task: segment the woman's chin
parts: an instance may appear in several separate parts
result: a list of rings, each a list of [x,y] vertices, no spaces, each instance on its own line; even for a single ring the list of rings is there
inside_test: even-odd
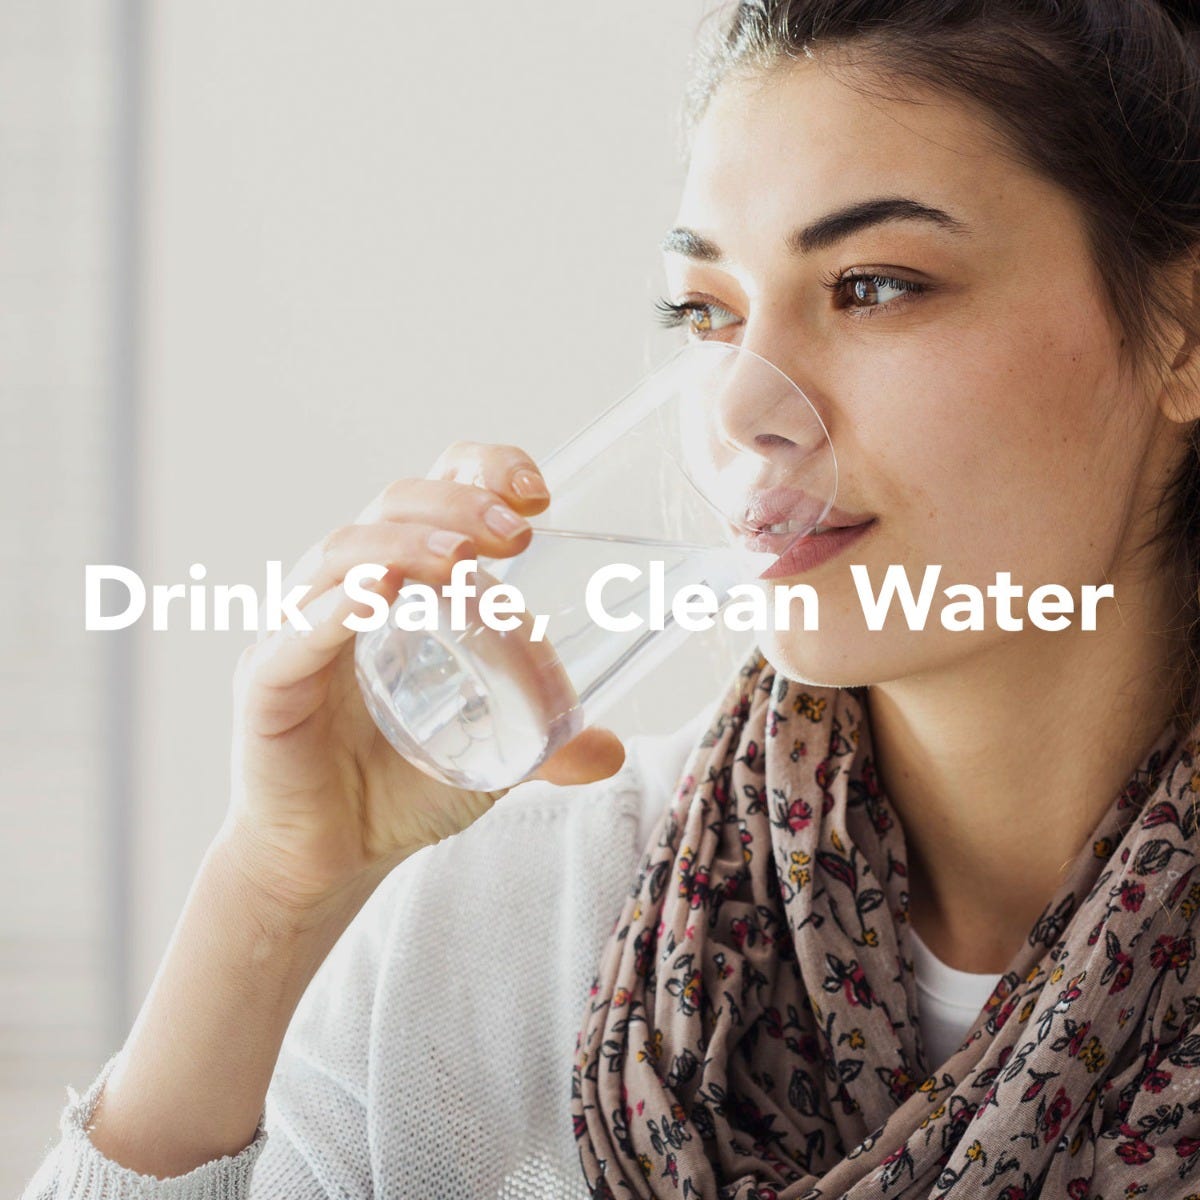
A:
[[[870,681],[871,672],[868,664],[854,661],[830,639],[819,633],[809,632],[799,634],[768,631],[759,636],[759,649],[776,673],[794,681],[815,687],[841,687],[856,686]]]
[[[835,620],[829,629],[823,623],[819,630],[766,630],[758,635],[758,648],[777,673],[808,686],[841,688],[869,686],[954,669],[993,650],[997,642],[1014,635],[994,630],[964,634],[942,630],[870,630],[861,622],[844,623]]]

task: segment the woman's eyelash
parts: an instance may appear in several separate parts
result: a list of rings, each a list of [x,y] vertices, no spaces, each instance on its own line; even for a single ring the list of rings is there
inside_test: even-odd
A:
[[[875,289],[891,288],[906,294],[919,294],[929,290],[929,285],[875,272],[862,272],[843,275],[836,274],[821,278],[822,286],[844,298],[847,294],[850,287],[863,282],[871,284]],[[888,307],[894,300],[880,305],[864,305],[856,306],[847,302],[844,307],[855,307],[865,315],[871,315],[874,309]]]
[[[883,274],[871,272],[845,275],[836,275],[821,279],[822,286],[839,295],[845,302],[842,307],[853,308],[863,316],[872,316],[875,309],[888,307],[896,301],[890,301],[875,305],[854,305],[849,298],[849,288],[862,282],[868,283],[876,289],[891,288],[906,294],[919,294],[928,291],[928,285]],[[655,304],[659,322],[663,327],[672,328],[685,324],[693,312],[711,316],[714,311],[734,316],[721,305],[706,301],[686,301],[676,304],[662,297]]]
[[[674,303],[665,298],[660,298],[654,305],[660,325],[671,328],[685,324],[693,313],[699,313],[711,316],[713,310],[728,311],[718,305],[709,302],[689,301]]]

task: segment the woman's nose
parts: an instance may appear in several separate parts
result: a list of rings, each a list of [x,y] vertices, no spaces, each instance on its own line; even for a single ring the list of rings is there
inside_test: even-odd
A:
[[[716,381],[712,398],[712,420],[719,439],[731,448],[769,459],[785,458],[791,463],[830,448],[825,422],[805,393],[795,381],[763,356],[743,346]]]
[[[837,488],[837,464],[823,419],[793,377],[744,344],[698,344],[689,361],[699,374],[688,382],[691,402],[683,406],[685,454],[695,482],[707,499],[738,526],[748,521],[771,524],[802,518],[817,523],[835,500]]]

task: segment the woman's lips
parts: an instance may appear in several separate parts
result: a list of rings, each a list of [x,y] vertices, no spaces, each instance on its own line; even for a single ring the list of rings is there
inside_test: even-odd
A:
[[[818,533],[811,533],[794,541],[786,534],[777,534],[761,531],[746,537],[744,543],[748,549],[759,552],[772,552],[780,556],[759,578],[772,579],[799,574],[811,570],[832,558],[856,542],[876,524],[876,518],[858,524],[834,528]]]
[[[845,514],[833,509],[826,512],[827,504],[817,497],[795,488],[777,485],[758,489],[746,496],[738,525],[746,533],[752,536],[773,526],[793,522],[806,530],[818,524],[824,516],[825,525],[844,525],[853,522],[853,514]],[[782,532],[779,536],[794,536]]]

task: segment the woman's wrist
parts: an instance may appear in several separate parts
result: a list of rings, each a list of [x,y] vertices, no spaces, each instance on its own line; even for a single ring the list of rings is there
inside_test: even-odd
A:
[[[274,852],[254,831],[241,822],[229,818],[210,844],[200,871],[212,877],[210,885],[228,896],[259,931],[264,952],[283,943],[314,941],[319,944],[332,933],[334,941],[349,924],[382,880],[407,854],[373,864],[343,878],[330,880],[319,890],[293,887]]]

